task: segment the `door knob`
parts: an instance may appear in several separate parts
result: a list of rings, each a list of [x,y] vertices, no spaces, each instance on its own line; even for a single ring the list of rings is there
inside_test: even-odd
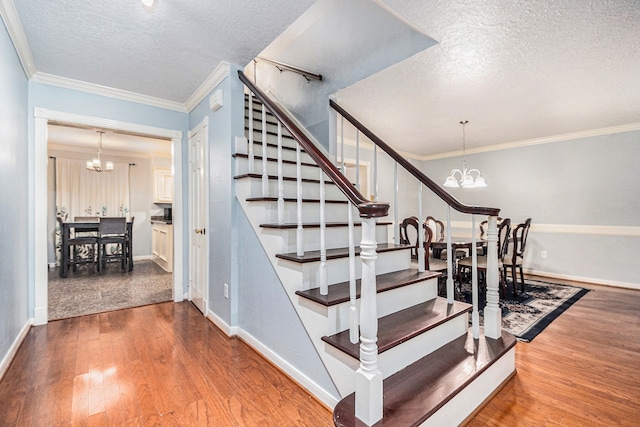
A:
[[[204,228],[200,229],[196,229],[194,230],[196,234],[206,234],[206,229]]]
[[[204,232],[200,229],[195,229],[195,233],[197,234],[201,234]]]

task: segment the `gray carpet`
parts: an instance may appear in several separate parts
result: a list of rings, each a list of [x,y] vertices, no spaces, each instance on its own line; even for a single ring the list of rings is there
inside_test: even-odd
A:
[[[48,292],[49,320],[54,320],[121,309],[168,301],[172,300],[172,273],[167,273],[151,260],[143,260],[134,262],[134,269],[130,272],[121,270],[119,265],[108,265],[104,271],[99,274],[95,273],[93,266],[79,266],[76,272],[70,271],[67,278],[59,277],[58,268],[49,270]]]

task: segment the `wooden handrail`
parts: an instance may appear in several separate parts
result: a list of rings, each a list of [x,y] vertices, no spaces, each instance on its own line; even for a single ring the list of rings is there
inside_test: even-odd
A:
[[[383,217],[388,215],[389,203],[383,202],[372,202],[365,198],[354,186],[318,148],[290,117],[287,113],[249,80],[241,70],[237,70],[239,78],[249,89],[270,111],[282,124],[324,172],[338,187],[342,191],[352,204],[358,208],[360,217],[367,218]]]
[[[474,206],[463,204],[428,177],[396,151],[388,145],[340,106],[332,100],[330,100],[330,106],[347,120],[398,163],[416,178],[434,192],[440,198],[451,207],[460,212],[468,214],[479,214],[491,216],[497,216],[500,210],[499,208]]]

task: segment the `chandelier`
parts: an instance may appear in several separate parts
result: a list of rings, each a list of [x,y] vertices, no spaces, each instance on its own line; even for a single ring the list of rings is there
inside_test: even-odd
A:
[[[473,188],[486,187],[487,185],[485,179],[481,175],[479,169],[467,169],[465,157],[466,148],[465,127],[469,120],[459,121],[462,126],[463,142],[463,166],[462,171],[458,169],[453,169],[442,186],[449,187],[454,187]],[[455,177],[459,174],[459,180]]]
[[[86,169],[90,171],[101,172],[110,172],[114,169],[114,165],[112,161],[106,161],[104,169],[103,169],[101,160],[102,144],[102,137],[105,132],[103,131],[96,131],[99,135],[98,149],[97,154],[97,158],[95,158],[86,162]]]

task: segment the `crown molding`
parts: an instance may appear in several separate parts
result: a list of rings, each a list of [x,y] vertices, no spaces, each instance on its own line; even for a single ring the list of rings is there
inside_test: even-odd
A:
[[[632,123],[632,124],[575,132],[546,137],[493,145],[474,149],[467,149],[465,154],[473,154],[496,151],[559,142],[571,140],[611,134],[634,131],[640,130],[640,123]],[[423,161],[433,160],[452,157],[463,156],[462,150],[449,152],[440,154],[423,156],[413,157]]]
[[[36,72],[35,62],[20,20],[12,0],[0,0],[0,15],[2,18],[15,48],[20,61],[27,77],[29,80]]]
[[[187,112],[191,112],[202,100],[230,74],[230,65],[228,62],[222,61],[214,70],[191,95],[184,104]]]
[[[36,72],[31,79],[31,81],[69,89],[76,90],[108,97],[147,105],[160,108],[172,110],[180,112],[187,112],[183,104],[154,97],[118,89],[77,80],[40,72]]]

